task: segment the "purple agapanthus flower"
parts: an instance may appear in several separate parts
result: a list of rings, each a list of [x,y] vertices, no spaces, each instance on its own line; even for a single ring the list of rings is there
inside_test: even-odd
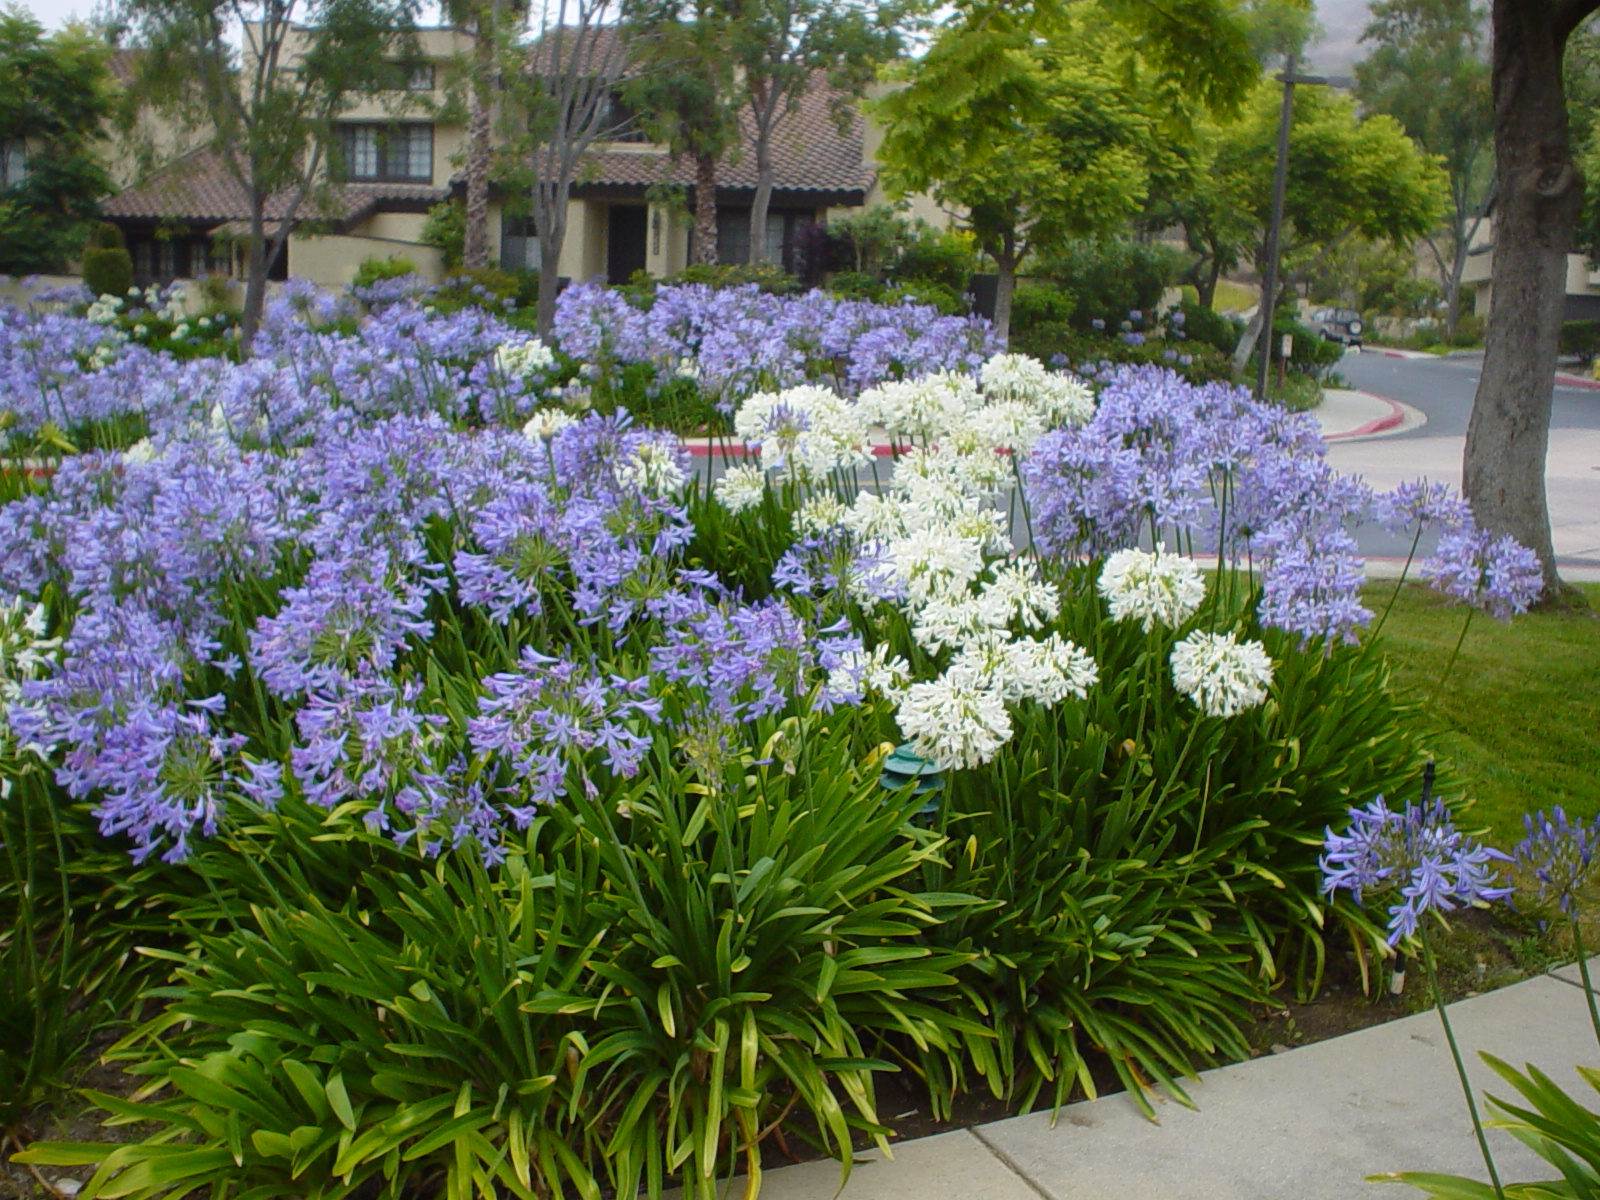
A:
[[[1539,906],[1553,905],[1569,918],[1575,917],[1579,902],[1592,896],[1600,866],[1596,851],[1600,846],[1600,816],[1587,823],[1573,822],[1561,806],[1523,816],[1527,835],[1515,849],[1513,857],[1520,871],[1535,882],[1534,899]]]
[[[1351,808],[1350,823],[1343,835],[1326,830],[1321,866],[1324,894],[1346,889],[1362,905],[1374,899],[1389,899],[1388,942],[1395,946],[1417,934],[1420,920],[1430,912],[1448,912],[1462,906],[1480,905],[1510,896],[1512,889],[1498,884],[1492,862],[1511,860],[1503,853],[1472,841],[1457,830],[1443,801],[1426,797],[1423,801],[1393,812],[1381,795],[1365,808]]]

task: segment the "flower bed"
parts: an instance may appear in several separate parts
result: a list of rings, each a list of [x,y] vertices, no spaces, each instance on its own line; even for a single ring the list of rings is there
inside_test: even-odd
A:
[[[119,1057],[166,1087],[147,1101],[101,1100],[117,1119],[156,1122],[144,1142],[67,1149],[129,1196],[225,1181],[262,1195],[341,1194],[352,1188],[656,1194],[673,1178],[703,1197],[735,1165],[758,1175],[763,1141],[794,1116],[845,1163],[855,1135],[884,1136],[872,1095],[877,1072],[914,1074],[936,1112],[977,1086],[1026,1106],[1092,1087],[1090,1058],[1104,1054],[1141,1102],[1209,1058],[1243,1053],[1242,1007],[1287,977],[1314,977],[1326,918],[1313,848],[1354,803],[1410,783],[1422,766],[1415,735],[1362,628],[1351,523],[1376,514],[1398,527],[1446,526],[1433,576],[1464,599],[1516,607],[1538,586],[1525,551],[1481,537],[1457,501],[1425,486],[1378,497],[1327,467],[1314,425],[1219,386],[1195,387],[1157,369],[1120,371],[1098,388],[958,335],[918,354],[869,352],[860,325],[898,331],[909,310],[850,307],[838,342],[785,350],[748,379],[728,373],[715,299],[661,362],[715,385],[758,457],[706,485],[673,438],[616,412],[574,411],[570,372],[543,347],[475,308],[441,316],[401,298],[360,319],[307,292],[290,291],[244,364],[125,347],[108,363],[75,318],[6,316],[0,353],[18,445],[53,459],[47,481],[9,470],[0,549],[6,609],[6,821],[61,834],[62,902],[14,887],[52,862],[51,839],[33,839],[6,895],[32,928],[66,931],[110,977],[163,986]],[[575,327],[641,319],[581,290],[564,314],[563,355],[578,355]],[[580,370],[589,400],[625,356],[603,335]],[[868,452],[875,429],[909,449],[889,463]],[[659,295],[647,318],[671,329],[674,298]],[[1221,549],[1223,570],[1202,574],[1191,556]],[[804,325],[823,302],[788,302]]]

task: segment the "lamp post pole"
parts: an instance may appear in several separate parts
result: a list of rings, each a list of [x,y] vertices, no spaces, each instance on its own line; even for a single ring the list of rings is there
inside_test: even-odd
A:
[[[1298,84],[1327,84],[1323,77],[1296,74],[1297,55],[1289,53],[1284,72],[1277,77],[1284,87],[1280,119],[1271,213],[1264,253],[1262,298],[1260,302],[1261,318],[1256,396],[1259,401],[1266,398],[1272,348],[1274,310],[1277,290],[1281,232],[1285,202],[1289,146],[1292,121],[1294,87]]]

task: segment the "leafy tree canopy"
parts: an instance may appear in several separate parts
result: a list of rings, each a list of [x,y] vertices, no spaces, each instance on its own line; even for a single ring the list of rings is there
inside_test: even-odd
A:
[[[0,191],[0,272],[16,274],[62,270],[82,247],[86,222],[95,216],[98,200],[112,189],[96,153],[110,107],[106,44],[83,27],[71,26],[48,37],[39,22],[19,6],[0,10],[0,140],[11,146],[15,162],[25,163],[23,180]]]

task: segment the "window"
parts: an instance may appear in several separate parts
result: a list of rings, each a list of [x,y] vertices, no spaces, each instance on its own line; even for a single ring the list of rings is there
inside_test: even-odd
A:
[[[508,271],[538,271],[540,263],[540,246],[531,217],[523,216],[503,215],[501,234],[501,269]]]
[[[795,270],[796,235],[801,226],[812,223],[815,218],[812,210],[791,210],[769,209],[766,226],[767,261],[791,272]],[[746,263],[749,259],[750,208],[720,208],[718,212],[718,260],[725,264]]]
[[[27,176],[25,143],[20,139],[0,139],[0,188],[8,188],[17,186],[24,182]]]
[[[635,109],[618,93],[613,92],[610,97],[607,138],[614,142],[625,142],[644,143],[649,141],[650,137]]]
[[[431,182],[433,171],[433,127],[426,123],[389,125],[373,124],[345,124],[338,128],[340,154],[345,178],[354,181],[396,181]]]

